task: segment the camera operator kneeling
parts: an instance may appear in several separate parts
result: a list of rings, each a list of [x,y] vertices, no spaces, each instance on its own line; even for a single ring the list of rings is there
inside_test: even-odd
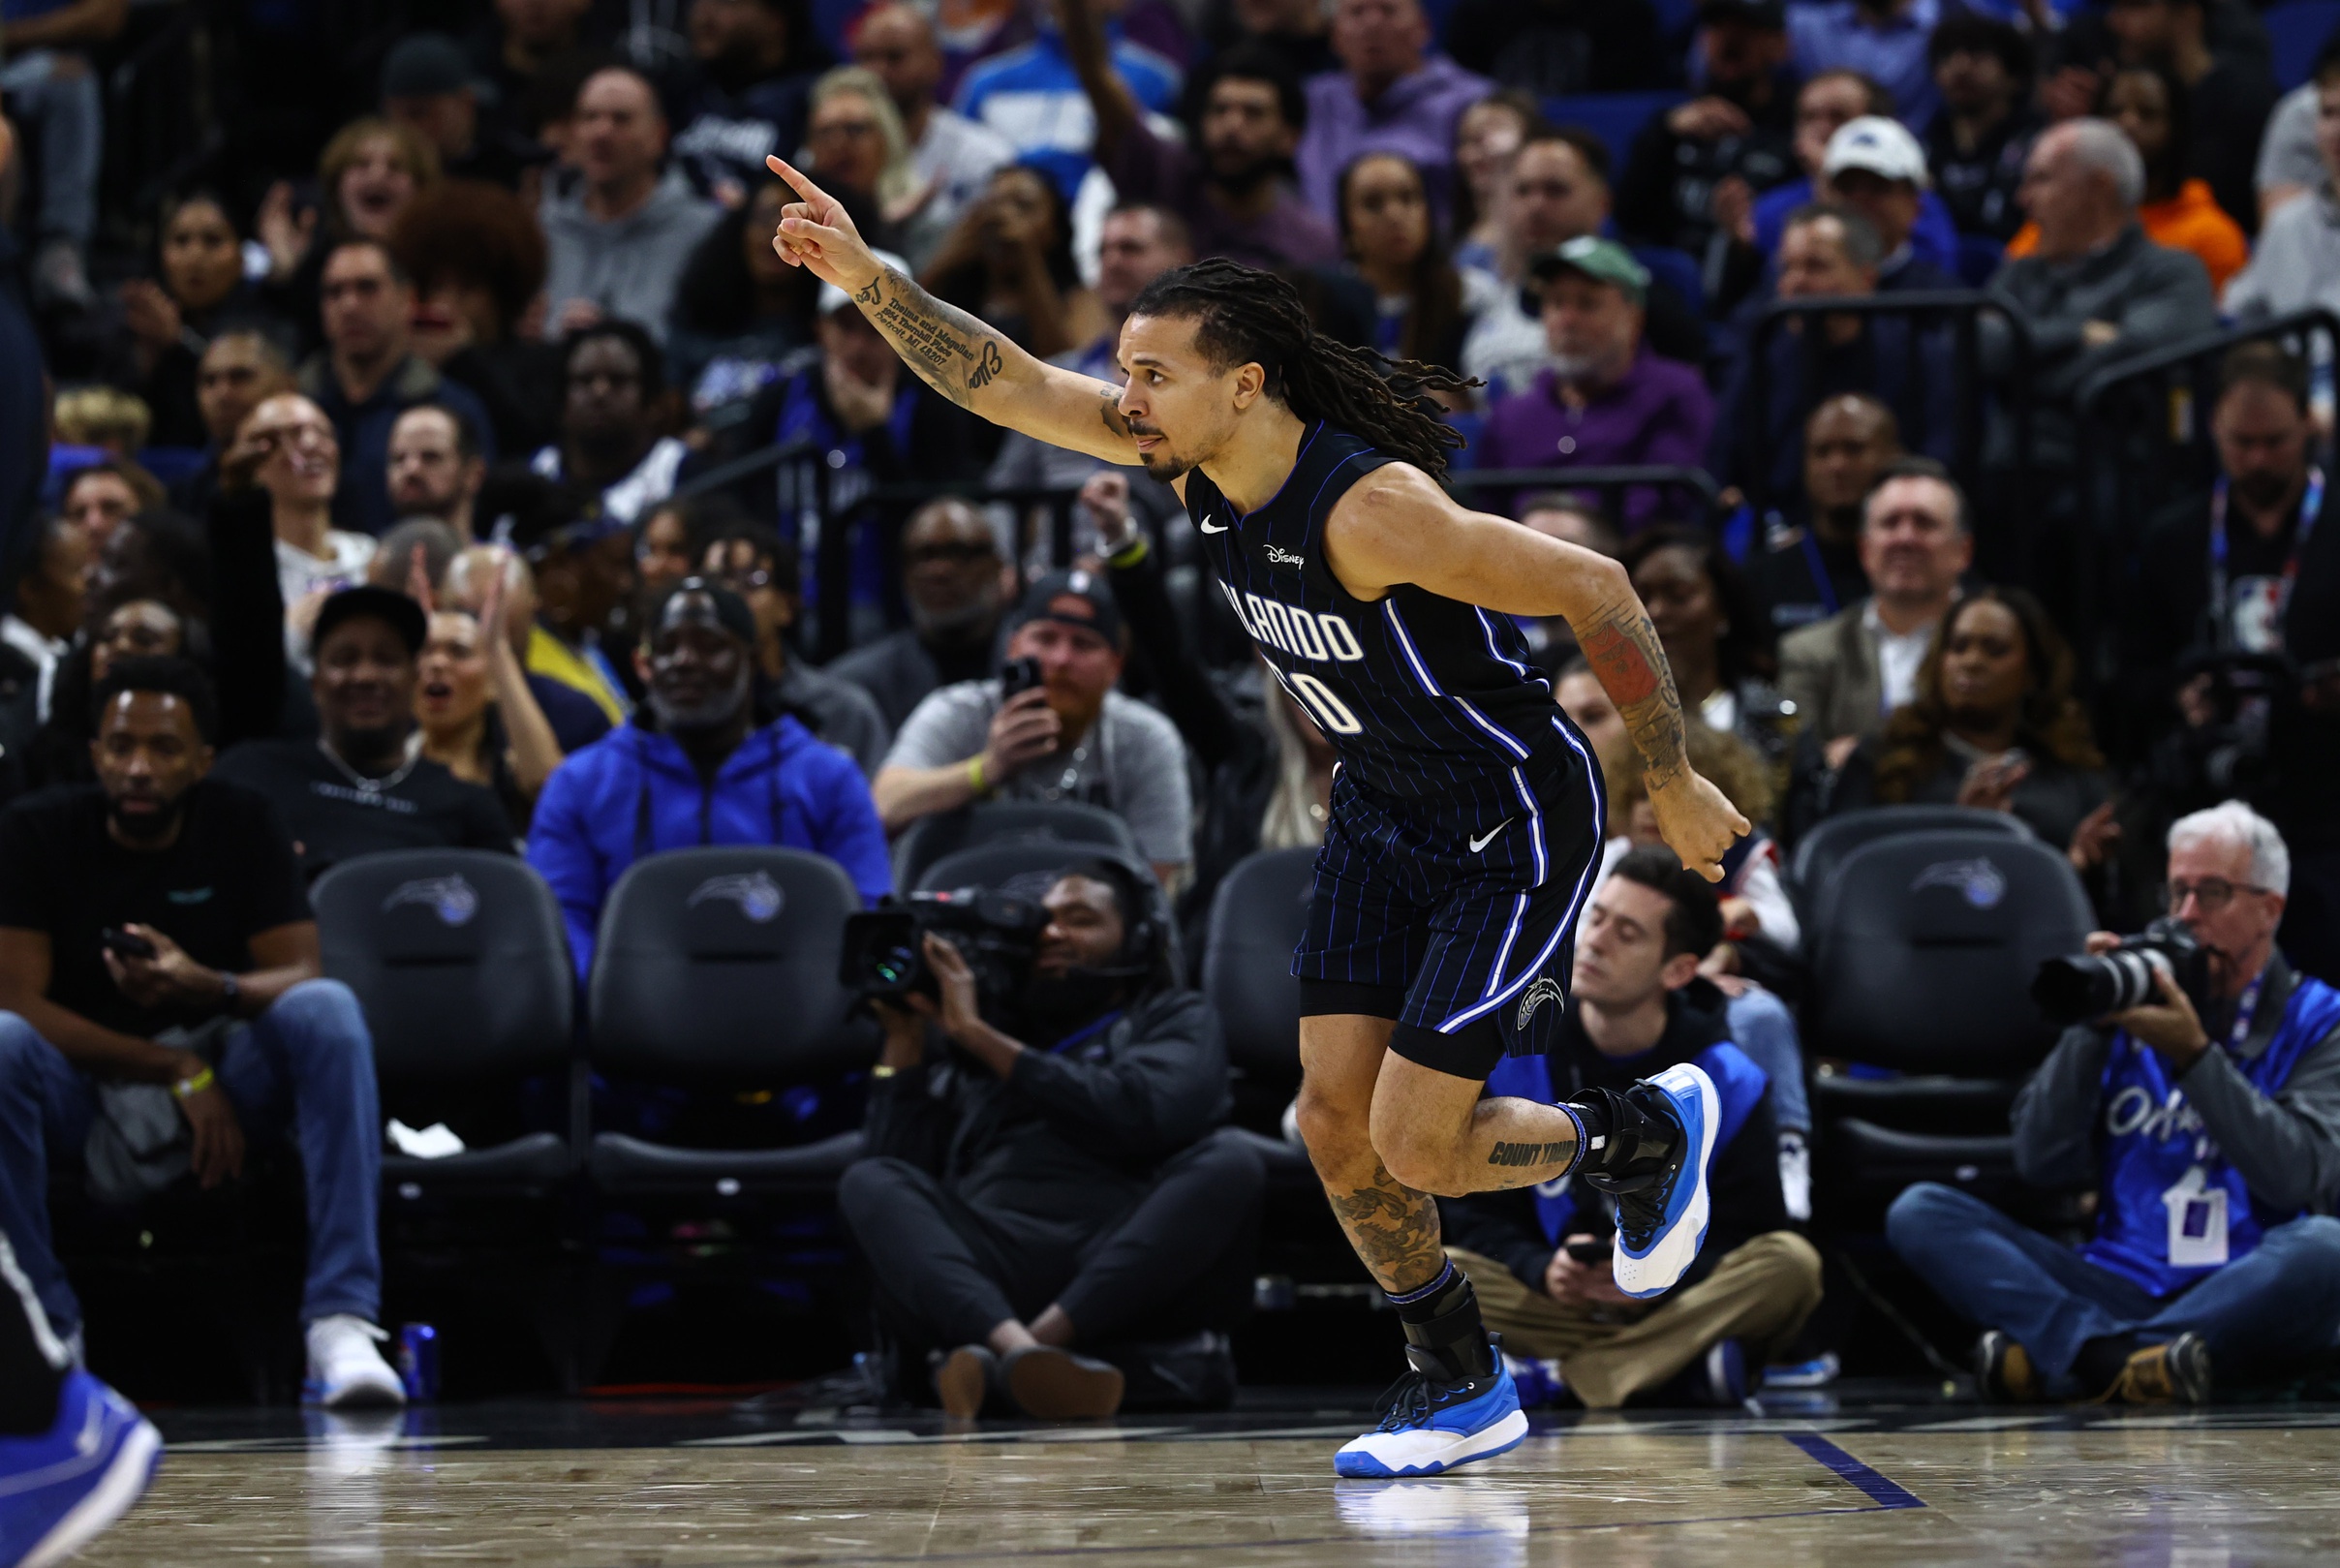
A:
[[[878,1004],[886,1036],[866,1122],[869,1156],[847,1169],[840,1190],[843,1213],[874,1275],[880,1318],[905,1350],[932,1349],[936,1391],[948,1414],[970,1417],[1001,1395],[1027,1414],[1047,1419],[1110,1416],[1122,1403],[1125,1372],[1104,1357],[1144,1342],[1166,1382],[1188,1385],[1197,1401],[1232,1396],[1233,1370],[1223,1336],[1249,1301],[1264,1170],[1257,1153],[1219,1126],[1228,1107],[1228,1069],[1216,1019],[1199,995],[1174,987],[1164,915],[1131,870],[1102,859],[1067,867],[1043,899],[1048,918],[1017,1013],[1018,1040],[984,1017],[975,971],[949,939],[929,933],[923,948],[940,998],[911,997],[912,1011]]]
[[[2205,1401],[2216,1380],[2280,1381],[2332,1348],[2340,1329],[2340,1221],[2329,1216],[2340,1195],[2340,992],[2293,970],[2273,945],[2289,884],[2289,853],[2275,826],[2235,801],[2179,819],[2169,832],[2168,900],[2172,926],[2153,934],[2155,998],[2069,1030],[2015,1104],[2012,1128],[2017,1172],[2033,1184],[2098,1187],[2096,1238],[2074,1252],[1954,1188],[1924,1183],[1905,1190],[1887,1215],[1893,1247],[1952,1307],[1986,1331],[1977,1349],[1977,1377],[1986,1400],[2069,1397],[2155,1403]],[[2121,939],[2100,932],[2089,938],[2090,954],[2113,954]],[[2141,950],[2134,945],[2101,972],[2108,983]],[[2194,996],[2177,978],[2192,969]]]

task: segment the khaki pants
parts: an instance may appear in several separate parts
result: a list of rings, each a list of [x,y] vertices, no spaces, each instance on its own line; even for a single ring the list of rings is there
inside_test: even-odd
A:
[[[1634,1394],[1662,1384],[1721,1338],[1745,1339],[1751,1368],[1759,1367],[1798,1333],[1822,1297],[1822,1262],[1815,1248],[1799,1234],[1781,1231],[1760,1235],[1723,1257],[1706,1279],[1669,1295],[1651,1308],[1563,1307],[1539,1288],[1532,1290],[1500,1263],[1462,1248],[1448,1248],[1450,1259],[1471,1279],[1487,1327],[1502,1335],[1506,1351],[1524,1358],[1559,1360],[1566,1384],[1589,1409],[1614,1409]]]

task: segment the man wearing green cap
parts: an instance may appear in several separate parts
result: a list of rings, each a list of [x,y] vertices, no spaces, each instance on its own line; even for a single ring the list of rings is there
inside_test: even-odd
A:
[[[1496,401],[1478,453],[1481,468],[1558,468],[1700,463],[1713,423],[1713,403],[1697,370],[1651,354],[1642,339],[1649,274],[1621,245],[1597,235],[1582,235],[1530,261],[1527,306],[1539,310],[1553,362],[1524,391]],[[1623,517],[1630,527],[1651,519],[1663,504],[1662,491],[1639,488],[1624,494]]]

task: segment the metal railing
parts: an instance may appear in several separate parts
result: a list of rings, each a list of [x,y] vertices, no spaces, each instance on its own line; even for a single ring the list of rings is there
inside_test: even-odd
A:
[[[1905,449],[1924,452],[1937,420],[1947,416],[1953,436],[1946,461],[1970,495],[1983,495],[1990,402],[1995,396],[2003,411],[2012,440],[2013,463],[2005,492],[2008,521],[2027,535],[2034,517],[2032,488],[2022,480],[2032,470],[2031,337],[2025,323],[2006,303],[1982,291],[1954,290],[1776,300],[1764,310],[1748,338],[1748,407],[1734,437],[1743,486],[1759,511],[1777,502],[1771,477],[1783,429],[1800,456],[1804,420],[1828,393],[1820,389],[1825,329],[1813,330],[1801,323],[1857,317],[1874,341],[1878,320],[1904,322],[1908,336],[1901,387],[1864,386],[1894,411]],[[1771,357],[1776,335],[1794,326],[1801,340],[1799,404],[1785,422],[1775,417]],[[2008,361],[2001,376],[1988,373],[1984,341],[1986,316],[2000,323],[2007,337]],[[1927,362],[1937,351],[1947,353],[1952,374],[1947,388],[1927,383]],[[1925,428],[1909,428],[1914,408]]]
[[[1047,512],[1048,564],[1060,568],[1075,559],[1077,486],[996,486],[970,481],[900,481],[855,484],[840,504],[838,479],[845,471],[841,455],[824,444],[802,437],[748,453],[702,473],[675,490],[679,501],[755,486],[769,475],[774,493],[751,508],[762,513],[768,505],[813,519],[813,658],[823,662],[847,651],[851,633],[851,574],[855,534],[864,526],[887,528],[886,556],[893,559],[892,538],[915,508],[935,499],[955,498],[979,507],[1000,502],[1017,509],[1020,519],[1042,507]],[[1446,486],[1471,505],[1503,492],[1549,490],[1594,493],[1613,515],[1624,494],[1638,489],[1687,492],[1692,501],[1676,513],[1683,520],[1709,525],[1718,507],[1718,484],[1704,469],[1686,466],[1644,465],[1468,471],[1449,474]],[[1028,555],[1020,534],[1015,559],[1019,567]],[[784,503],[776,492],[785,482],[788,493]]]

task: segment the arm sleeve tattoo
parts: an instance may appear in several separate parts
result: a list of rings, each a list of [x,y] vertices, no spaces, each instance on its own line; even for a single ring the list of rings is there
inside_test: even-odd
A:
[[[1580,641],[1587,661],[1616,706],[1645,760],[1647,780],[1652,787],[1668,784],[1684,766],[1684,721],[1673,673],[1645,609],[1635,600],[1611,607]]]
[[[1019,384],[1031,363],[1001,332],[971,314],[939,300],[899,271],[888,268],[852,296],[867,318],[923,382],[957,405],[1011,428],[1024,427],[1007,414],[1018,405]],[[1097,382],[1101,420],[1106,429],[1125,440],[1131,432],[1117,407],[1120,389]]]

